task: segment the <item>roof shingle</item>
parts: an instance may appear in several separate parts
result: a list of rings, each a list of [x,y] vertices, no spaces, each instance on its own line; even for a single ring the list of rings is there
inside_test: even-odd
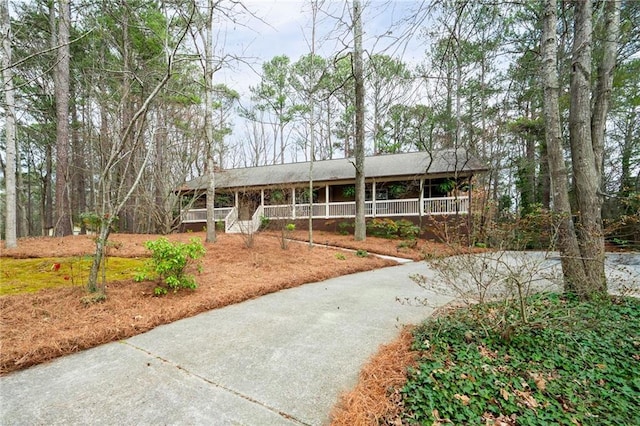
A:
[[[457,173],[469,174],[488,170],[478,159],[469,155],[464,149],[449,149],[433,152],[431,156],[428,152],[418,152],[372,156],[365,158],[365,172],[366,178],[384,178],[417,177],[431,175],[443,175]],[[309,182],[309,162],[232,169],[216,172],[216,185],[217,189],[275,186],[286,184],[295,184]],[[353,180],[355,176],[354,158],[342,158],[329,160],[315,161],[313,165],[313,180],[317,183],[344,180]],[[181,190],[206,189],[206,177],[200,177],[186,183]]]

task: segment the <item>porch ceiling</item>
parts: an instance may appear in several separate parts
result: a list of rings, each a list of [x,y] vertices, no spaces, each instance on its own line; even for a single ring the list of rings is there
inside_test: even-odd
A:
[[[418,152],[365,157],[365,174],[368,179],[377,178],[418,178],[433,175],[445,175],[457,172],[467,175],[488,170],[477,158],[468,155],[465,150],[460,149],[456,150],[440,150],[430,155],[426,152]],[[309,162],[233,169],[226,170],[216,173],[216,189],[223,189],[288,185],[309,182]],[[319,184],[323,182],[346,181],[355,179],[355,170],[352,157],[332,160],[316,161],[313,165],[313,180]],[[204,177],[200,177],[186,183],[180,190],[194,190],[206,188],[206,181]]]

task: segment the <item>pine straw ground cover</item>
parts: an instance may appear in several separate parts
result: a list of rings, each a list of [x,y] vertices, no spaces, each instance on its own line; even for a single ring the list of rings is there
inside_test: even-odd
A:
[[[352,235],[345,235],[324,231],[313,231],[313,240],[315,244],[344,248],[352,250],[366,250],[367,252],[402,258],[411,259],[415,261],[423,260],[427,257],[436,257],[454,254],[455,250],[452,246],[423,239],[418,239],[413,242],[405,241],[401,239],[389,239],[372,237],[368,236],[364,241],[355,241]],[[300,230],[289,234],[289,238],[308,242],[308,231]],[[270,231],[271,235],[278,236],[277,231]]]
[[[257,234],[252,248],[246,247],[241,236],[222,234],[215,244],[204,244],[208,252],[203,259],[203,272],[195,275],[199,287],[194,291],[185,290],[162,297],[153,297],[153,290],[156,284],[152,282],[135,283],[131,280],[108,283],[106,302],[86,305],[80,302],[87,292],[80,286],[46,289],[36,293],[0,296],[0,375],[74,352],[139,334],[162,324],[280,290],[341,275],[393,265],[394,262],[373,256],[359,257],[353,252],[336,257],[337,250],[318,247],[309,250],[300,243],[292,242],[288,250],[281,250],[279,240],[272,235]],[[17,249],[3,249],[0,255],[15,258],[82,256],[93,253],[94,243],[91,236],[75,236],[62,238],[32,238],[19,240]],[[110,256],[127,257],[149,256],[143,242],[159,237],[151,235],[113,234],[109,240],[114,244],[110,250]],[[194,237],[204,239],[204,233],[190,233],[169,235],[169,240],[185,242]]]

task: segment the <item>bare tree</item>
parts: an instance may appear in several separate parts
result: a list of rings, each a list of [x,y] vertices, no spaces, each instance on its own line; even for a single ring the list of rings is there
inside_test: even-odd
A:
[[[313,247],[313,167],[315,159],[315,123],[316,119],[315,114],[315,88],[311,88],[309,95],[310,106],[309,104],[310,130],[309,155],[310,164],[309,165],[309,207],[308,230],[309,246]],[[311,54],[311,57],[309,63],[309,68],[310,75],[313,75],[313,65],[315,57],[316,43],[316,26],[318,10],[318,4],[317,0],[312,0],[311,4],[312,14]],[[318,84],[318,81],[313,81],[314,86]]]
[[[16,211],[16,137],[15,133],[16,129],[15,108],[13,81],[13,74],[11,66],[12,55],[11,40],[11,29],[8,5],[8,0],[3,0],[0,4],[0,28],[2,39],[2,76],[3,82],[2,89],[4,93],[5,105],[5,115],[6,163],[4,172],[5,178],[6,197],[5,204],[6,209],[5,228],[5,243],[7,248],[12,248],[17,247],[16,224],[17,226]]]
[[[165,49],[166,55],[165,61],[166,67],[163,76],[151,90],[140,106],[131,117],[123,132],[109,148],[109,152],[105,153],[106,160],[99,175],[98,184],[98,192],[100,199],[97,204],[99,229],[96,241],[96,249],[86,288],[91,292],[96,292],[98,288],[98,273],[102,265],[105,255],[109,236],[114,222],[131,197],[143,176],[145,167],[151,155],[153,143],[148,147],[143,136],[144,126],[140,126],[141,121],[146,120],[148,113],[155,99],[172,76],[176,55],[192,21],[195,8],[193,8],[188,16],[184,18],[184,30],[178,36],[171,49],[166,41]],[[125,180],[118,180],[114,171],[118,168],[122,168],[126,171],[137,170],[133,175],[129,186]],[[141,165],[136,162],[136,157],[130,154],[135,150],[146,151]],[[134,141],[134,146],[127,152],[130,140]],[[98,297],[104,297],[104,287],[102,290]],[[153,141],[155,136],[148,138]]]
[[[353,71],[355,83],[355,177],[356,213],[354,237],[356,241],[362,241],[366,239],[365,206],[365,178],[364,141],[365,137],[364,108],[364,83],[363,60],[362,33],[362,7],[359,0],[353,0],[353,21],[354,43],[354,52]]]
[[[205,59],[204,66],[205,92],[205,132],[207,143],[207,192],[206,190],[207,210],[206,241],[211,243],[216,242],[215,215],[215,163],[213,117],[213,80],[214,70],[213,66],[214,54],[214,47],[212,39],[213,35],[213,13],[215,5],[213,0],[208,0],[207,19],[206,28],[204,38]]]

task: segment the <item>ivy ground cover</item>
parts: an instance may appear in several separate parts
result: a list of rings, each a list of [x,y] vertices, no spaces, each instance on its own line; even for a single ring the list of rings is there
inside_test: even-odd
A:
[[[528,301],[534,313],[527,324],[510,324],[495,319],[496,305],[482,305],[456,310],[445,316],[425,322],[414,332],[414,348],[418,350],[419,367],[411,369],[407,383],[402,390],[403,424],[431,424],[574,425],[608,425],[637,424],[640,407],[640,300],[628,297],[594,302],[584,302],[555,294],[536,295]]]

